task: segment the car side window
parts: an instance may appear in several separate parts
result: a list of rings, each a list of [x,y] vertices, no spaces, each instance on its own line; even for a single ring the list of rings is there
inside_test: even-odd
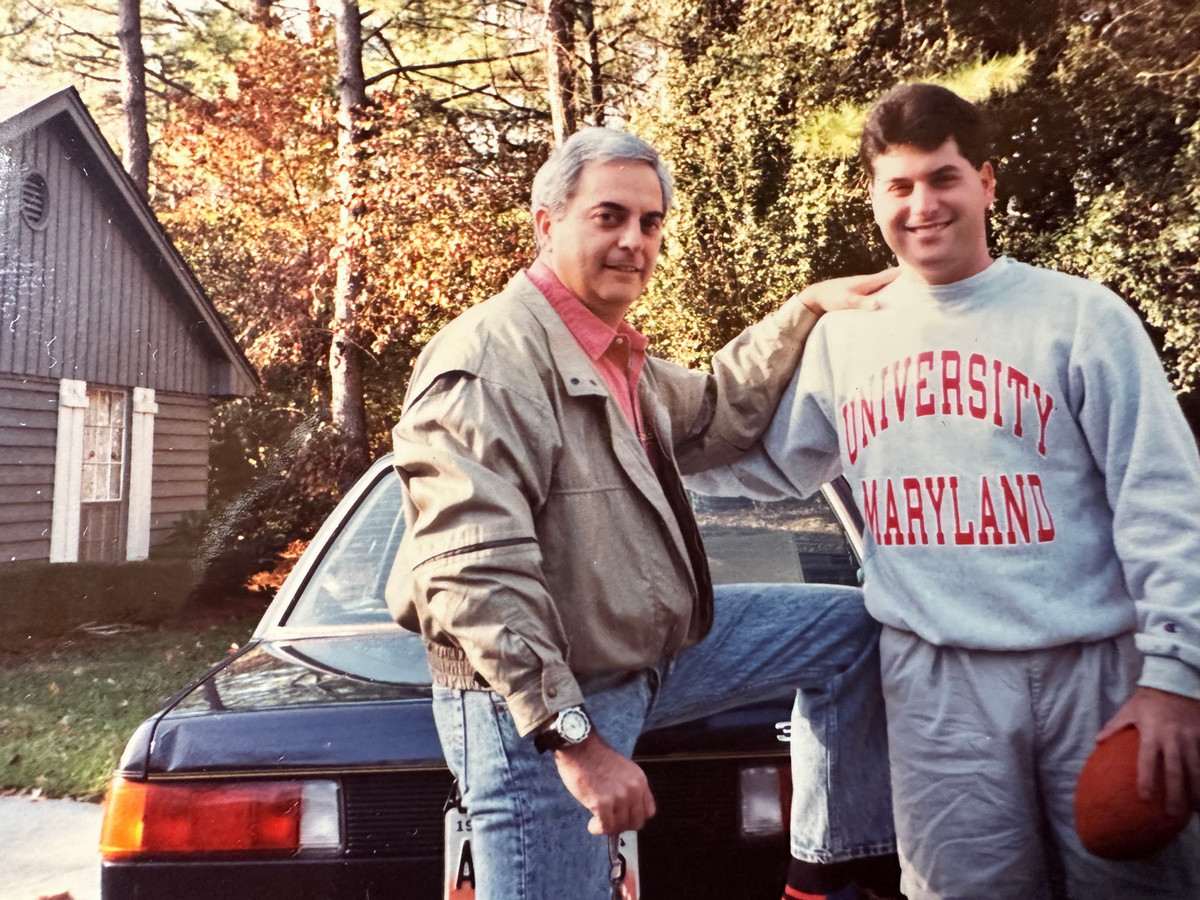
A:
[[[712,497],[689,493],[710,561],[714,584],[800,582],[857,585],[859,563],[831,506],[820,493],[806,499],[754,500],[738,497]],[[288,627],[367,625],[392,623],[383,592],[403,533],[400,479],[390,471],[376,483],[335,534],[282,624]]]
[[[740,497],[717,497],[689,494],[709,559],[714,584],[803,582],[849,585],[858,585],[859,562],[833,509],[821,493],[806,499],[752,500]]]
[[[403,520],[401,514],[401,482],[393,472],[378,481],[336,534],[289,613],[285,622],[286,626],[305,627],[321,625],[361,625],[392,622],[384,594],[387,579],[403,533]]]

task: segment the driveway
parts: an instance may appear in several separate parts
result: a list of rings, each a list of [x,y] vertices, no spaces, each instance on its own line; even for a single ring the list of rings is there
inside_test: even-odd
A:
[[[0,796],[0,873],[0,900],[29,900],[68,893],[73,900],[100,900],[100,886],[98,846],[102,813],[100,804],[66,800],[32,799],[26,796]]]

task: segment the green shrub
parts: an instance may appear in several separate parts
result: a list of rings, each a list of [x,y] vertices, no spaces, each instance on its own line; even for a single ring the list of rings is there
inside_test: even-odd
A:
[[[64,634],[84,624],[155,624],[170,620],[182,607],[194,578],[190,564],[187,559],[152,559],[143,561],[112,564],[90,563],[55,564],[39,563],[16,563],[3,566],[3,607],[0,613],[0,637],[43,637]]]

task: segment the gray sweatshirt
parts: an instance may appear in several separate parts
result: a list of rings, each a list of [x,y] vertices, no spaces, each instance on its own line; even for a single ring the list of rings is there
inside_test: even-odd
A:
[[[810,336],[803,362],[758,449],[735,466],[691,480],[699,491],[729,492],[731,477],[752,494],[811,493],[839,472],[847,475],[866,523],[864,590],[868,609],[877,620],[939,645],[998,650],[1027,650],[1100,640],[1133,631],[1146,658],[1140,684],[1200,699],[1200,460],[1194,440],[1146,334],[1134,313],[1115,294],[1091,282],[1002,258],[978,275],[954,284],[930,287],[903,276],[880,294],[881,311],[826,314]]]

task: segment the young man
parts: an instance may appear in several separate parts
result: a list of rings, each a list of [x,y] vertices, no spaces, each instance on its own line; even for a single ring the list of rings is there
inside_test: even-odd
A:
[[[1096,740],[1132,723],[1140,729],[1140,788],[1164,783],[1171,807],[1195,803],[1200,791],[1200,465],[1195,444],[1141,324],[1119,297],[1088,281],[990,256],[985,223],[996,185],[979,110],[946,89],[910,84],[887,95],[872,112],[861,141],[875,219],[901,265],[901,277],[878,294],[881,311],[827,314],[812,332],[801,367],[756,458],[738,468],[743,484],[808,493],[841,471],[850,480],[865,520],[865,595],[868,609],[883,625],[881,652],[903,889],[912,900],[1033,900],[1054,896],[1097,898],[1200,898],[1197,822],[1160,856],[1144,863],[1110,863],[1087,854],[1073,829],[1072,798],[1077,775]]]
[[[889,276],[811,287],[714,356],[712,375],[688,371],[645,354],[646,340],[623,320],[653,274],[671,194],[671,179],[653,148],[633,136],[603,128],[580,131],[553,153],[534,181],[531,199],[540,255],[501,293],[469,310],[435,337],[418,360],[394,437],[396,465],[406,486],[406,529],[387,593],[399,622],[423,633],[434,681],[434,712],[445,755],[471,813],[479,900],[554,900],[610,896],[605,836],[640,828],[656,809],[644,775],[630,757],[639,733],[801,687],[796,709],[812,726],[793,729],[793,757],[812,761],[795,781],[792,842],[810,892],[895,869],[882,699],[879,695],[875,627],[854,589],[813,586],[754,586],[713,591],[698,532],[681,486],[680,470],[727,462],[753,443],[769,422],[817,317],[805,305],[825,306],[880,286]]]

